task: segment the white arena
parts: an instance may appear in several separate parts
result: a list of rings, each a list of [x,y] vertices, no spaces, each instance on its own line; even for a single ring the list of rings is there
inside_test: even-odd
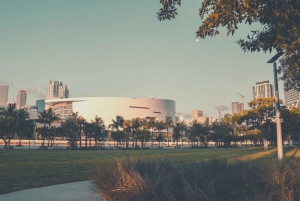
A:
[[[115,119],[116,115],[119,115],[126,119],[132,120],[131,119],[139,117],[139,118],[156,117],[160,120],[164,120],[167,116],[172,118],[173,121],[175,121],[175,101],[166,99],[144,98],[135,98],[113,97],[85,97],[81,98],[76,98],[54,99],[50,99],[45,101],[46,110],[51,107],[55,110],[56,114],[59,114],[61,119],[65,119],[73,112],[78,112],[79,115],[83,117],[88,121],[93,120],[96,115],[104,120],[105,125],[107,126],[112,123],[111,119]]]

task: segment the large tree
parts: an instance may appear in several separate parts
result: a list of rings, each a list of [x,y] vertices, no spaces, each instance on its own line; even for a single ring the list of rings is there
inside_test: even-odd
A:
[[[201,25],[196,33],[196,36],[204,39],[209,36],[210,37],[215,36],[220,33],[220,27],[226,27],[227,31],[227,35],[231,34],[233,35],[238,28],[239,24],[244,23],[249,24],[256,23],[260,24],[261,30],[254,30],[243,39],[238,40],[237,43],[244,51],[263,51],[265,52],[274,50],[278,52],[284,52],[285,54],[281,61],[282,61],[282,69],[284,72],[282,79],[290,78],[285,83],[286,87],[299,89],[300,85],[300,64],[299,60],[300,48],[300,0],[204,0],[200,9],[199,10],[199,15],[203,20]],[[181,5],[181,0],[160,0],[160,2],[163,6],[157,14],[158,19],[162,20],[174,18],[178,14],[177,11],[176,5]]]

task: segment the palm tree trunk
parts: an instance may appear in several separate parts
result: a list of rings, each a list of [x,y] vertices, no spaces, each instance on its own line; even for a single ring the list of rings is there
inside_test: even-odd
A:
[[[168,148],[169,146],[169,140],[168,131],[168,127],[167,129],[167,134],[168,144]]]
[[[152,127],[151,137],[152,145],[151,145],[153,148],[153,129]]]
[[[87,149],[87,143],[88,139],[87,134],[85,134],[85,146]]]
[[[79,131],[80,139],[79,137],[80,141],[80,150],[82,146],[82,134],[81,136],[82,132],[82,126],[80,124],[80,133]]]
[[[21,146],[21,136],[19,136],[19,146]]]

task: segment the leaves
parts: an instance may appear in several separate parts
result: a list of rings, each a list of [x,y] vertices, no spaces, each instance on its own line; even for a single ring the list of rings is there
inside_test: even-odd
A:
[[[272,52],[273,50],[285,52],[285,56],[282,60],[284,64],[289,66],[284,67],[287,73],[280,79],[286,79],[288,74],[291,81],[289,87],[292,87],[291,83],[298,83],[293,87],[300,90],[300,75],[296,74],[295,68],[300,68],[299,62],[300,42],[300,0],[293,0],[287,1],[281,0],[275,1],[267,0],[204,0],[200,9],[199,10],[199,17],[204,20],[196,33],[196,36],[204,39],[208,36],[212,37],[219,34],[218,27],[222,26],[227,28],[227,35],[233,35],[238,28],[238,24],[243,23],[249,24],[258,23],[262,26],[261,30],[252,31],[252,36],[248,36],[244,39],[238,40],[237,43],[245,53],[247,51],[253,52],[257,51]],[[158,13],[158,20],[175,18],[174,17],[177,13],[176,5],[181,5],[181,0],[160,0],[160,2],[163,6]]]

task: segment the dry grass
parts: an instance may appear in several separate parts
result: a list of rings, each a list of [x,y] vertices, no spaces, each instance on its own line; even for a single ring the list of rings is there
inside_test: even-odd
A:
[[[150,201],[156,201],[160,200],[169,201],[185,200],[192,201],[202,200],[209,201],[211,200],[216,201],[231,200],[260,201],[264,200],[275,201],[297,201],[300,196],[300,158],[283,160],[280,164],[276,159],[269,158],[262,160],[247,160],[249,161],[238,160],[234,162],[226,160],[215,160],[181,166],[177,166],[167,160],[163,159],[154,160],[150,161],[144,157],[135,157],[127,158],[119,159],[113,164],[103,169],[98,169],[95,181],[98,191],[105,200],[116,200],[133,201],[137,200]]]

